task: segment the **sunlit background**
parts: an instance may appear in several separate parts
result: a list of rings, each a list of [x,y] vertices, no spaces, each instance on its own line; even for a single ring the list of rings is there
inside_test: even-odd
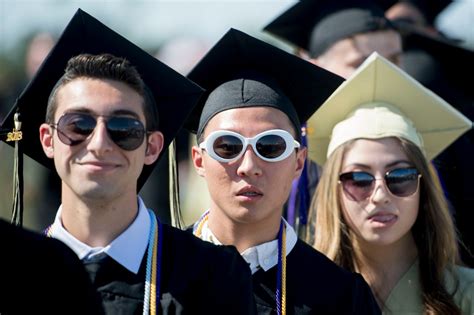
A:
[[[0,122],[5,116],[19,94],[29,80],[29,76],[25,61],[27,45],[36,34],[42,33],[54,41],[79,7],[178,71],[185,74],[194,64],[230,27],[234,27],[287,50],[291,49],[269,35],[261,32],[262,28],[279,14],[295,3],[295,0],[276,0],[242,1],[232,0],[207,1],[191,0],[184,1],[134,0],[85,0],[81,1],[55,0],[0,0]],[[25,159],[25,226],[37,230],[43,229],[52,219],[59,204],[58,196],[47,196],[49,185],[46,170],[31,160]],[[464,45],[474,49],[474,0],[454,1],[436,20],[436,26],[448,35],[464,40]],[[206,194],[203,184],[193,186],[201,189],[189,189],[193,180],[189,163],[182,162],[180,168],[183,174],[181,185],[183,206],[187,223],[192,222],[198,214],[205,210],[207,198],[200,198]],[[13,150],[0,141],[0,217],[9,218],[12,199],[11,194],[12,188]],[[144,191],[145,199],[149,196],[153,196],[153,185]],[[147,204],[151,207],[161,207],[152,201]]]

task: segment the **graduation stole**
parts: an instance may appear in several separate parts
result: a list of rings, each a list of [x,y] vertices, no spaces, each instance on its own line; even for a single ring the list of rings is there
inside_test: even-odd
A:
[[[160,289],[161,277],[162,239],[163,241],[162,233],[163,235],[161,223],[152,210],[148,210],[151,221],[151,226],[149,235],[148,246],[146,271],[145,284],[143,315],[156,315],[159,304],[159,300],[161,295]]]
[[[278,315],[286,315],[286,225],[283,220],[281,220],[278,235],[278,257],[277,272],[276,299],[276,309]],[[209,211],[210,210],[206,211],[194,225],[193,230],[193,234],[201,239],[202,234],[202,230],[204,225],[208,220]]]
[[[148,239],[147,258],[144,295],[143,310],[143,315],[156,315],[159,304],[159,299],[161,295],[160,289],[161,277],[162,239],[163,241],[162,232],[162,225],[159,219],[155,215],[153,211],[149,210],[148,211],[151,223]],[[45,229],[44,234],[48,237],[52,237],[52,225],[51,225]]]

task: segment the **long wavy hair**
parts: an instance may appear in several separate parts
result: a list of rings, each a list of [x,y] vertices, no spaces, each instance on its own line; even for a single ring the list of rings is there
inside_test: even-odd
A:
[[[457,244],[457,234],[437,175],[419,148],[411,142],[401,138],[397,138],[403,151],[422,176],[420,182],[420,207],[417,218],[411,229],[418,253],[422,297],[425,308],[425,314],[462,314],[453,299],[454,292],[447,292],[444,283],[445,271],[452,272],[455,265],[460,262]],[[308,230],[307,241],[339,265],[354,272],[358,263],[351,240],[354,236],[343,216],[338,178],[341,171],[344,154],[356,140],[351,140],[337,148],[328,159],[326,163],[310,208],[310,219],[314,224],[314,228]]]

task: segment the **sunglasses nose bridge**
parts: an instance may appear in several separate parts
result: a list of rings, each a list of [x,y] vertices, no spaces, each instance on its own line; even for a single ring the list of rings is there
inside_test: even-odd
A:
[[[89,141],[88,146],[90,150],[99,151],[105,151],[112,147],[113,140],[112,139],[107,126],[107,120],[103,117],[97,117],[95,126],[92,132],[89,136]]]
[[[386,183],[386,182],[385,178],[376,178],[374,177],[373,183],[373,187],[369,198],[374,202],[387,202],[389,197],[391,196],[391,193]]]
[[[102,117],[97,117],[95,121],[95,125],[90,136],[93,137],[97,134],[101,134],[105,135],[110,138],[110,136],[108,132],[107,123],[107,121]]]
[[[249,155],[253,158],[259,158],[257,150],[255,145],[250,143],[247,143],[243,146],[241,156],[242,157],[244,158]]]
[[[242,155],[240,158],[239,164],[237,170],[238,176],[258,176],[262,174],[262,170],[259,163],[261,159],[257,154],[252,145],[248,144],[243,149]]]
[[[246,138],[244,142],[244,148],[243,146],[244,156],[248,150],[253,151],[253,154],[257,157],[258,157],[257,144],[257,142],[258,138]]]

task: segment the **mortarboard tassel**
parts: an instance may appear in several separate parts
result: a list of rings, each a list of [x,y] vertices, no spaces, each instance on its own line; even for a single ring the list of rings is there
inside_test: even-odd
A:
[[[12,132],[8,133],[6,142],[15,141],[14,156],[14,163],[13,186],[13,195],[12,216],[11,223],[18,226],[22,227],[23,217],[23,152],[22,145],[20,141],[22,137],[20,115],[17,111],[14,116],[14,128]]]
[[[182,229],[184,225],[182,219],[179,199],[178,174],[177,162],[176,155],[176,140],[173,140],[169,147],[169,194],[171,218],[171,222],[172,226]]]
[[[296,203],[296,199],[298,191],[298,188],[299,178],[295,179],[294,179],[292,183],[292,187],[290,192],[290,196],[288,202],[287,212],[287,216],[286,218],[288,223],[294,228],[296,223],[295,221]]]
[[[287,220],[289,224],[293,226],[297,231],[305,226],[307,222],[307,214],[309,206],[309,200],[308,177],[307,160],[305,160],[304,167],[301,176],[293,181],[288,204],[287,216]],[[307,147],[306,124],[302,124],[302,128],[301,147]],[[296,219],[296,212],[298,212],[298,218],[298,222]],[[297,205],[298,207],[298,211],[297,210]]]
[[[298,184],[298,189],[300,198],[299,199],[299,226],[304,226],[307,224],[307,220],[309,204],[309,200],[308,179],[307,160],[305,160],[304,167],[302,174],[300,177]]]
[[[303,171],[298,183],[298,190],[300,195],[299,212],[299,222],[300,226],[304,226],[307,224],[307,220],[309,205],[310,198],[309,189],[308,166],[308,158],[305,159]],[[302,126],[302,146],[308,148],[307,137],[307,125],[305,122]]]

